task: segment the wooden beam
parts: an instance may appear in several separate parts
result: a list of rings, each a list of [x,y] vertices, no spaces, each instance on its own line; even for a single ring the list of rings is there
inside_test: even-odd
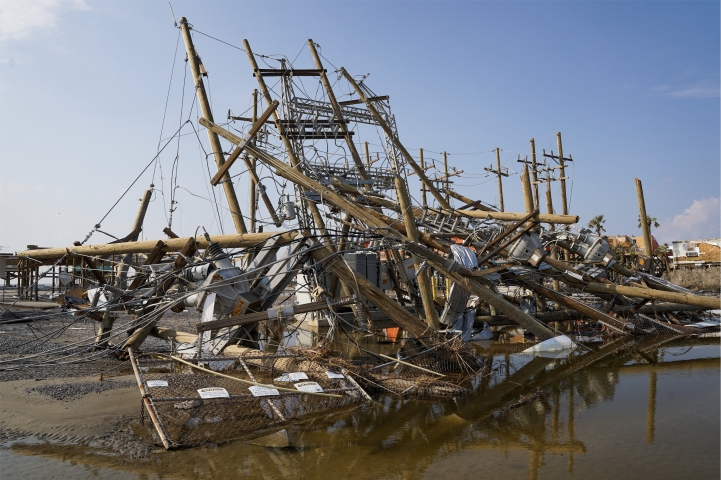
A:
[[[260,130],[266,121],[277,108],[280,103],[276,100],[268,107],[257,122],[256,121],[243,139],[241,144],[235,149],[225,162],[218,170],[214,177],[209,182],[215,187],[237,159],[243,150],[245,146]]]
[[[452,197],[464,202],[467,204],[475,204],[481,201],[475,201],[456,192],[447,187],[446,193]],[[483,211],[496,211],[496,210],[485,205],[478,204],[476,208]]]
[[[356,100],[352,100],[337,102],[342,106],[346,106],[365,103],[361,99],[357,99]],[[380,101],[385,101],[389,100],[389,96],[388,95],[384,96],[369,97],[367,100],[371,102]]]
[[[271,77],[280,76],[321,76],[321,74],[326,73],[328,70],[312,69],[256,69],[252,76],[257,77],[259,72],[261,76]]]

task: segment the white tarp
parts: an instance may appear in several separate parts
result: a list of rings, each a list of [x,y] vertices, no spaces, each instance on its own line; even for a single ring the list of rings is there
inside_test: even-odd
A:
[[[577,345],[567,336],[561,335],[539,343],[523,351],[522,353],[548,352],[555,351],[559,351],[573,349],[577,348]]]

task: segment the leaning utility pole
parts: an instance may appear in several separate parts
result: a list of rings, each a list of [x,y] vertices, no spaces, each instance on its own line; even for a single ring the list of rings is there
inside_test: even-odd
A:
[[[252,234],[256,232],[256,206],[257,202],[256,195],[257,185],[254,176],[251,174],[250,195],[249,201],[250,203],[250,226]],[[253,126],[258,120],[258,90],[254,88],[253,93],[252,122]],[[253,170],[256,166],[258,160],[253,156],[251,159],[251,163]],[[255,137],[252,141],[253,145],[255,145]]]
[[[650,226],[648,220],[643,191],[642,184],[640,180],[636,177],[635,181],[637,193],[640,217],[646,255],[652,258],[653,252],[653,246],[650,231]]]
[[[212,122],[214,121],[211,109],[202,79],[200,59],[193,44],[188,23],[186,17],[180,18],[180,28],[182,32],[194,81],[199,103],[202,109],[203,117]],[[229,174],[227,172],[223,177],[223,185],[226,197],[237,233],[242,234],[248,233],[247,231],[233,185]],[[218,169],[222,167],[225,162],[225,160],[218,135],[210,130],[207,131],[213,155]]]
[[[503,173],[501,168],[500,157],[500,149],[496,148],[497,167],[496,171],[491,168],[484,168],[487,172],[498,174],[499,203],[500,201],[500,211],[504,213],[504,204],[502,184],[502,176],[510,176],[506,173]]]

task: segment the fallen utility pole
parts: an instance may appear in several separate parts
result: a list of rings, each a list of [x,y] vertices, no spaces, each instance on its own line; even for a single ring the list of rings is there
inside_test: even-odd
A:
[[[92,256],[103,255],[115,255],[131,253],[151,253],[157,244],[159,240],[150,240],[146,241],[130,242],[119,244],[107,244],[78,246],[32,250],[18,252],[18,257],[24,258],[43,259],[59,258],[67,254],[88,255]],[[226,248],[246,248],[259,245],[274,236],[279,236],[279,242],[288,242],[295,238],[297,232],[267,232],[252,234],[211,235],[211,241],[219,244]],[[164,245],[162,249],[163,253],[178,252],[185,246],[187,239],[183,238],[163,239]],[[198,249],[204,249],[208,247],[208,241],[202,237],[196,237]]]
[[[489,219],[507,221],[518,221],[527,215],[523,213],[497,212],[482,211],[462,210],[455,210],[455,213],[467,216],[472,218]],[[565,224],[569,225],[579,222],[580,216],[564,215],[537,214],[537,221],[543,223]],[[444,213],[453,213],[450,211],[444,211]]]
[[[585,291],[592,293],[603,293],[617,295],[621,295],[645,299],[677,303],[696,306],[711,309],[721,309],[721,298],[717,297],[705,296],[682,293],[667,292],[648,288],[630,287],[607,283],[600,283],[592,282],[586,286]]]

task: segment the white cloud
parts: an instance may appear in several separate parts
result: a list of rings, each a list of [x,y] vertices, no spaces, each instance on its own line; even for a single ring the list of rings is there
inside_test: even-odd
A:
[[[670,245],[673,241],[680,240],[686,240],[710,238],[717,238],[721,237],[721,199],[716,197],[713,197],[701,200],[695,200],[690,207],[686,209],[683,213],[672,218],[668,218],[662,222],[660,227],[653,232],[654,235],[661,244],[666,243]]]
[[[682,85],[668,85],[670,84],[659,85],[651,89],[651,95],[664,96],[675,98],[692,98],[697,99],[714,98],[718,98],[720,95],[719,76],[715,75]]]
[[[0,41],[26,39],[37,33],[42,33],[56,28],[58,21],[58,13],[64,9],[86,10],[90,8],[83,0],[1,0],[0,5]]]

